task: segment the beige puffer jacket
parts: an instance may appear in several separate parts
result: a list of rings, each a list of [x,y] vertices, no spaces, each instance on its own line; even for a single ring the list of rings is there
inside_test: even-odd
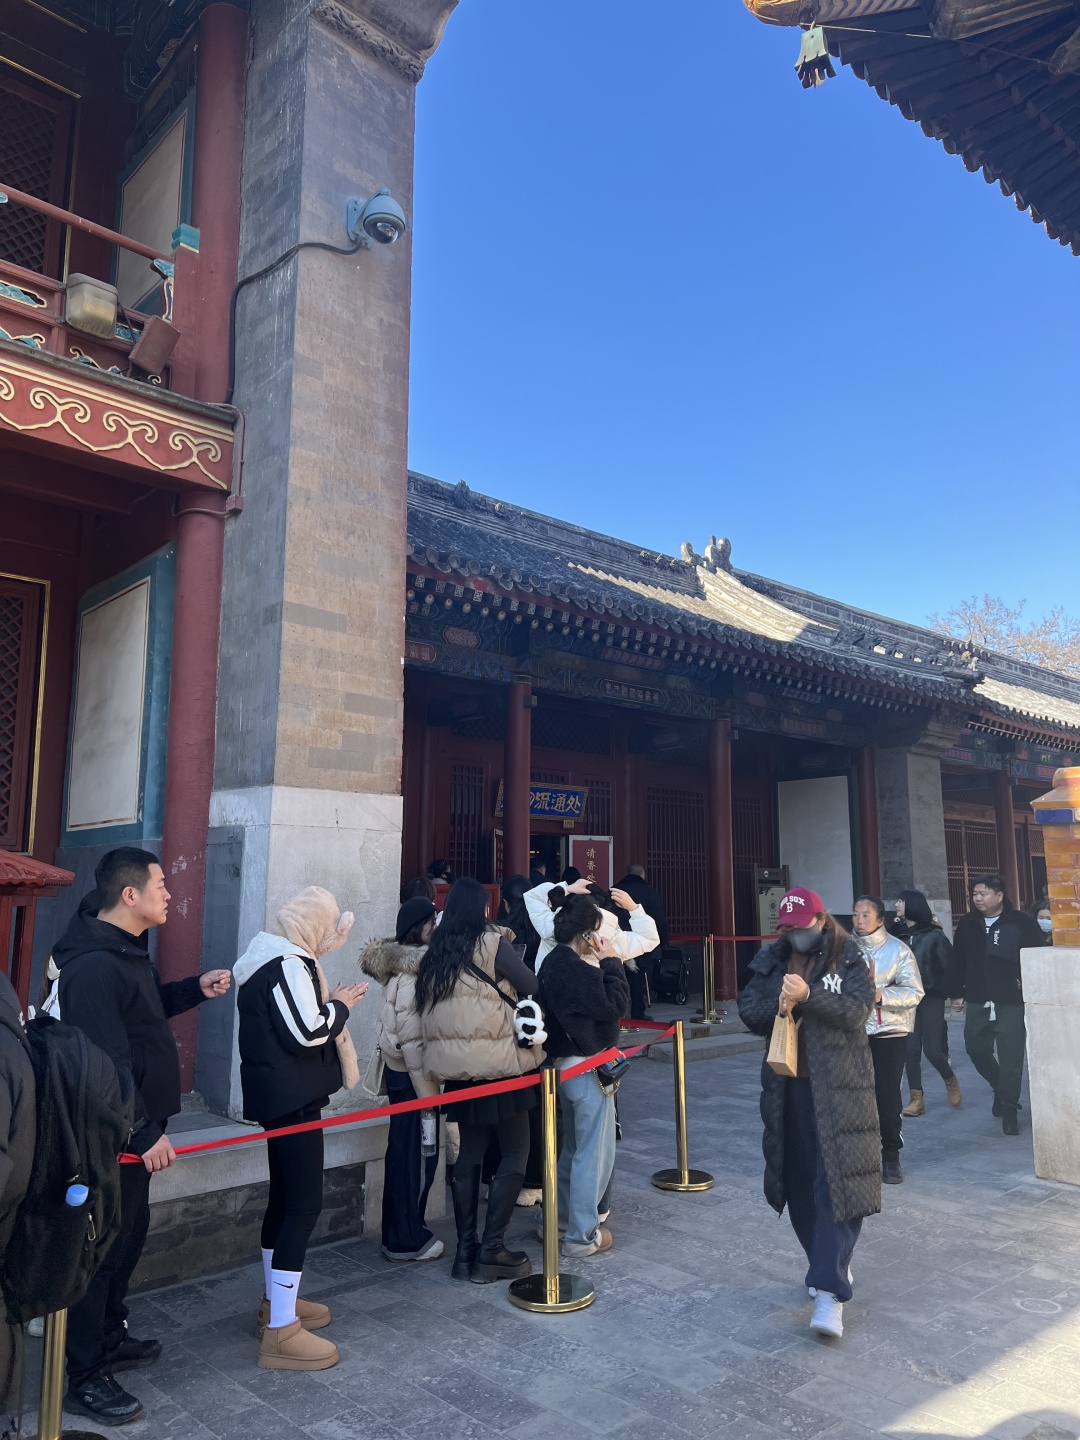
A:
[[[415,978],[426,947],[404,945],[391,938],[370,942],[361,954],[361,970],[385,988],[377,1024],[376,1042],[386,1066],[398,1072],[408,1072],[417,1096],[424,1097],[436,1094],[439,1088],[425,1073],[423,1040],[414,1002]]]
[[[516,1077],[532,1072],[542,1063],[544,1053],[542,1046],[519,1047],[513,1029],[513,1014],[518,995],[506,980],[497,981],[499,988],[512,1004],[500,998],[493,986],[466,971],[461,973],[450,996],[424,1011],[419,1017],[424,1049],[424,1066],[429,1077],[436,1081],[493,1080]],[[473,955],[473,963],[495,981],[495,958],[501,934],[491,929],[479,940]]]

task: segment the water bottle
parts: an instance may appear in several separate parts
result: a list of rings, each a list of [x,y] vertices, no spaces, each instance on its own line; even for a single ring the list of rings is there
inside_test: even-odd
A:
[[[431,1157],[437,1154],[437,1136],[436,1117],[433,1111],[426,1110],[421,1112],[421,1152],[423,1157]]]

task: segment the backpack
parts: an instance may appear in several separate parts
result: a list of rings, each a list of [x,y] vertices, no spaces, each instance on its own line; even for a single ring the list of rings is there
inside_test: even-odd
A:
[[[16,1217],[13,1233],[4,1260],[3,1288],[11,1319],[20,1322],[68,1308],[82,1299],[120,1225],[119,1153],[130,1138],[133,1113],[131,1083],[122,1084],[111,1059],[78,1028],[40,1014],[26,1024],[25,1033],[36,1082],[37,1138],[28,1189]],[[90,1193],[82,1204],[68,1204],[65,1197],[71,1185],[85,1186]]]

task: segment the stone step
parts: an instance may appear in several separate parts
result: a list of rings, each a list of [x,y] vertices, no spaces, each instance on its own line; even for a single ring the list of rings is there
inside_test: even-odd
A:
[[[762,1051],[763,1043],[761,1039],[744,1030],[723,1030],[719,1027],[711,1027],[713,1033],[704,1035],[699,1038],[686,1038],[684,1045],[684,1056],[686,1063]],[[650,1047],[646,1054],[648,1058],[665,1063],[673,1063],[673,1048],[670,1040]]]

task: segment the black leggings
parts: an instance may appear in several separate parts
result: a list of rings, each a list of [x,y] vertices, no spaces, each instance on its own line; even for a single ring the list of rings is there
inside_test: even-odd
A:
[[[883,1159],[898,1159],[903,1143],[901,1130],[902,1122],[902,1101],[901,1085],[907,1053],[907,1035],[870,1036],[869,1045],[874,1066],[876,1099],[880,1128]]]
[[[291,1272],[302,1272],[309,1239],[321,1212],[323,1200],[323,1130],[315,1130],[267,1140],[267,1155],[270,1181],[268,1202],[262,1225],[261,1248],[273,1250],[273,1269]],[[280,1117],[264,1128],[273,1129],[320,1118],[321,1106],[309,1105],[302,1110]]]
[[[524,1174],[529,1152],[529,1112],[523,1111],[510,1116],[498,1124],[474,1124],[464,1121],[459,1122],[460,1149],[457,1165],[463,1173],[482,1163],[492,1137],[498,1141],[501,1156],[496,1175]]]

